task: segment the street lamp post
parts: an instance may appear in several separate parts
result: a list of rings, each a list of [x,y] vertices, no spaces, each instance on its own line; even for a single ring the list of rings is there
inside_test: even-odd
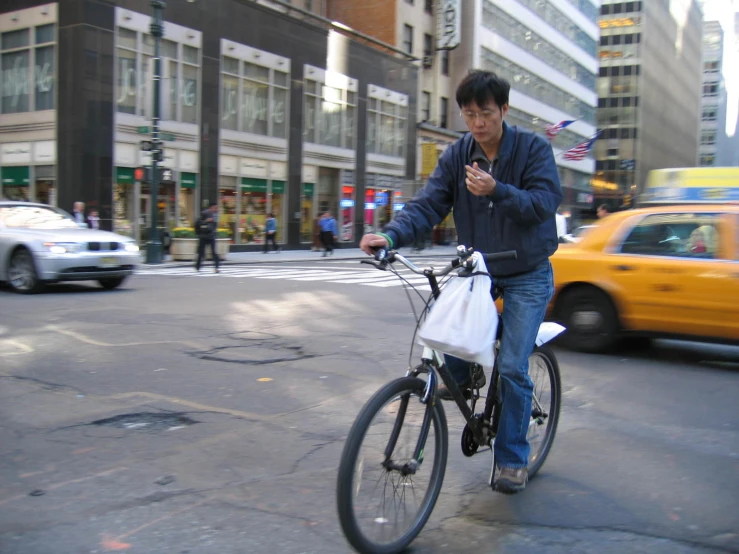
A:
[[[160,178],[158,165],[163,159],[162,141],[159,136],[161,74],[160,43],[163,35],[163,13],[166,3],[162,0],[152,0],[151,5],[153,9],[153,19],[149,30],[154,39],[153,78],[152,142],[153,146],[152,153],[150,188],[151,216],[149,235],[147,243],[147,251],[146,264],[157,264],[162,262],[162,244],[159,239],[157,226],[158,220],[158,197]]]

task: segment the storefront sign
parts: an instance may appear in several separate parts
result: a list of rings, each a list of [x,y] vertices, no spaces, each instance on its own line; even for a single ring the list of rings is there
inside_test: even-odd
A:
[[[238,174],[238,158],[233,156],[221,155],[219,159],[219,172],[222,174]]]
[[[182,188],[193,189],[197,187],[197,175],[193,173],[186,173],[182,172],[180,178],[180,187]]]
[[[372,210],[376,209],[377,205],[376,203],[372,202],[365,202],[365,209],[368,210]]]
[[[403,209],[404,207],[404,203],[395,203],[393,206],[394,211],[399,211]]]
[[[355,203],[354,200],[350,199],[342,199],[340,202],[340,207],[343,208],[350,208],[354,207]]]
[[[56,142],[52,140],[53,141],[40,141],[33,143],[33,158],[35,163],[42,164],[54,163],[56,160]]]
[[[437,10],[437,49],[442,50],[446,49],[449,50],[456,48],[461,42],[461,0],[441,0]]]
[[[240,163],[240,175],[248,177],[267,178],[268,174],[267,162],[258,159],[248,158],[241,158]]]
[[[307,183],[315,183],[317,180],[317,168],[314,166],[303,166],[302,171],[302,180]]]
[[[20,143],[8,143],[2,144],[2,148],[0,158],[0,163],[4,164],[31,163],[31,142],[22,142]]]
[[[314,195],[315,186],[314,183],[303,183],[302,188],[303,186],[303,196],[305,196],[310,197]]]
[[[388,201],[388,193],[384,191],[381,191],[376,193],[375,200],[378,206],[383,206],[387,205]]]
[[[249,178],[241,178],[241,187],[242,191],[247,192],[260,192],[267,193],[267,181],[263,179]]]
[[[423,179],[428,178],[433,173],[438,161],[438,151],[436,143],[424,143],[421,145],[422,151],[422,166],[420,174]]]
[[[0,173],[3,186],[29,186],[30,168],[27,166],[17,166],[15,167],[4,167],[0,168]]]

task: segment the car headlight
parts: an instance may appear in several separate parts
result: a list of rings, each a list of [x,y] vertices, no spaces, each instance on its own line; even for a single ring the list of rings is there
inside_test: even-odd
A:
[[[48,251],[54,254],[58,254],[75,253],[80,251],[81,245],[77,243],[49,242],[46,242],[42,244]]]
[[[139,251],[139,247],[137,244],[133,243],[125,243],[125,250],[128,252],[137,252]]]

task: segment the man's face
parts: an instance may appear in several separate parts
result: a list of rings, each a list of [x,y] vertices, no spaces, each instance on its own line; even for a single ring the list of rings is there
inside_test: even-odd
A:
[[[469,130],[477,142],[482,144],[500,139],[502,135],[502,122],[508,111],[508,104],[504,104],[500,109],[494,101],[490,101],[489,103],[483,106],[479,106],[474,102],[463,107],[461,111],[466,124]]]
[[[607,214],[608,213],[604,210],[600,208],[597,210],[597,214],[598,218],[602,218],[606,216]]]

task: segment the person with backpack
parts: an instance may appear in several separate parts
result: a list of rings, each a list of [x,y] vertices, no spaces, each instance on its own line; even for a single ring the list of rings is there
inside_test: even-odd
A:
[[[198,255],[195,267],[196,271],[200,271],[200,268],[205,257],[205,252],[206,246],[210,246],[211,251],[215,267],[215,273],[219,273],[219,258],[216,251],[217,221],[217,203],[211,202],[208,208],[204,209],[195,224],[196,234],[199,240],[198,247]]]
[[[272,243],[276,252],[280,252],[281,248],[276,244],[277,221],[273,213],[269,213],[266,221],[265,230],[265,237],[264,248],[263,253],[266,254],[269,250],[269,243]]]

